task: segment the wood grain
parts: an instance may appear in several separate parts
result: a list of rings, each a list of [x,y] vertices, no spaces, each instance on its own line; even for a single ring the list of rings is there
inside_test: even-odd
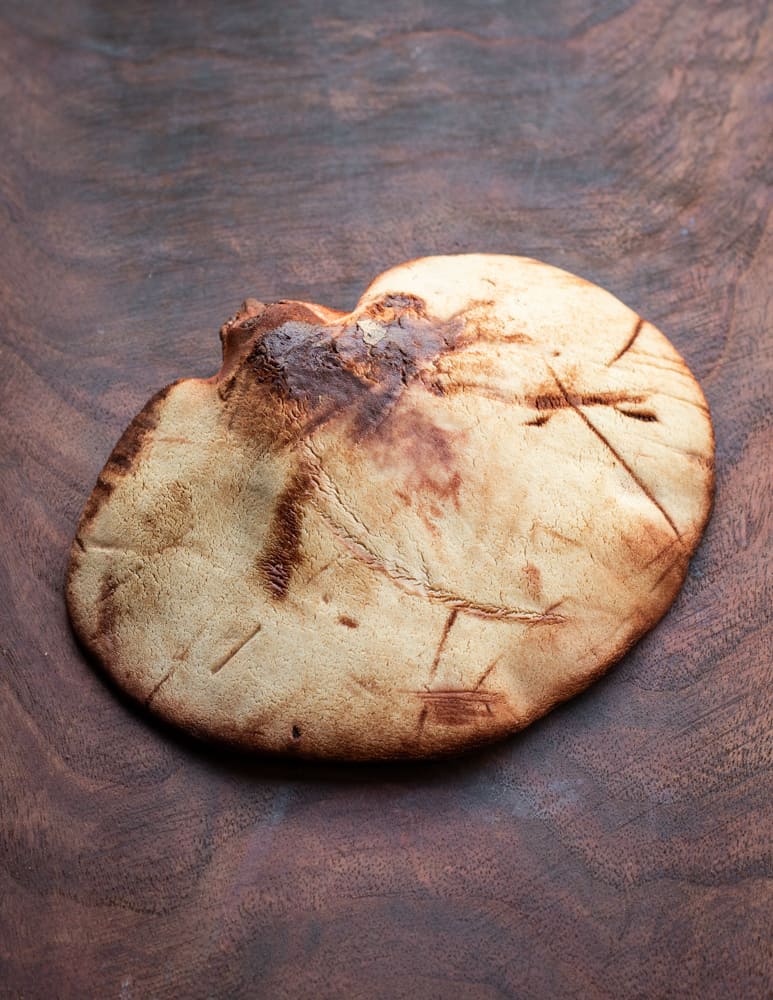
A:
[[[770,98],[771,8],[764,0],[443,3],[245,4],[6,0],[0,6],[0,529],[1,545],[0,994],[15,997],[766,997],[771,991],[771,505]],[[152,392],[178,376],[211,374],[218,365],[217,328],[244,298],[300,298],[348,309],[369,279],[391,264],[424,254],[475,250],[533,255],[607,287],[670,336],[704,386],[716,426],[718,477],[714,515],[680,597],[667,617],[606,679],[520,736],[483,755],[433,765],[335,768],[251,759],[204,748],[166,731],[111,690],[74,645],[61,597],[67,552],[81,506],[119,433]]]

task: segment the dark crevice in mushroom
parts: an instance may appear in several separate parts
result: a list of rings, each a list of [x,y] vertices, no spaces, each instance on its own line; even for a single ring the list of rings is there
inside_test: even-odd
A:
[[[655,413],[648,411],[635,411],[622,409],[617,407],[618,412],[627,417],[646,422],[658,422],[658,418]]]

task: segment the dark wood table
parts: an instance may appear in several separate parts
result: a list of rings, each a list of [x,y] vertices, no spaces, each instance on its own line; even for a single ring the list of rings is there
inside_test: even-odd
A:
[[[770,103],[771,8],[769,3],[632,0],[522,2],[180,3],[6,0],[0,3],[0,478],[2,699],[0,705],[0,994],[11,997],[534,998],[767,997],[771,990],[771,362]],[[63,602],[63,578],[78,513],[118,433],[154,390],[179,376],[211,374],[219,365],[217,329],[244,297],[299,297],[346,309],[383,268],[419,255],[472,250],[524,254],[568,268],[608,288],[670,335],[704,386],[716,426],[718,480],[714,513],[683,590],[669,614],[604,680],[521,735],[478,755],[448,762],[351,767],[265,760],[206,748],[169,731],[116,695],[72,640]]]

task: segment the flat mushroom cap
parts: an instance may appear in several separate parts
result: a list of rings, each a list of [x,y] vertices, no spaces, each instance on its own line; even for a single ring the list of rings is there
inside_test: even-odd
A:
[[[607,292],[568,273],[530,259],[492,255],[462,255],[414,260],[377,277],[349,315],[308,303],[248,301],[222,329],[223,366],[213,379],[182,379],[158,393],[132,422],[107,461],[81,517],[68,575],[67,600],[76,634],[123,689],[164,718],[198,735],[260,750],[345,759],[417,757],[457,751],[511,734],[591,683],[665,613],[679,589],[709,513],[713,486],[713,436],[706,400],[683,360],[662,334]]]

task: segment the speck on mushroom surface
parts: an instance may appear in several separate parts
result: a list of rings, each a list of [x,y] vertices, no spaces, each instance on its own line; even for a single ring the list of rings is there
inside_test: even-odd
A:
[[[73,547],[66,593],[77,635],[123,688],[158,714],[196,734],[259,750],[349,759],[425,756],[462,750],[512,733],[591,682],[662,616],[676,595],[709,513],[713,484],[713,440],[708,408],[699,387],[676,350],[657,329],[599,287],[541,262],[496,254],[422,258],[389,270],[373,281],[351,314],[303,302],[264,303],[250,297],[221,330],[224,363],[213,379],[181,379],[152,398],[117,443],[84,510]]]

